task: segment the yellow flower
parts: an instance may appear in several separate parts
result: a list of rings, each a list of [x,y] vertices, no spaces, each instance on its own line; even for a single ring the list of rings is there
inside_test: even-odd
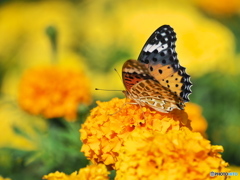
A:
[[[92,165],[88,166],[85,168],[80,169],[79,174],[80,177],[81,175],[81,180],[92,180],[90,179],[94,180],[96,179],[99,180],[104,180],[109,179],[108,176],[108,174],[110,174],[107,170],[106,166],[102,164],[97,164],[99,165]]]
[[[206,132],[208,124],[207,123],[206,119],[203,117],[202,112],[202,108],[198,105],[190,102],[186,104],[185,110],[188,115],[188,119],[191,120],[191,125],[193,133],[194,132],[199,132],[205,137],[207,137]]]
[[[36,131],[36,127],[39,133],[40,132],[44,132],[46,129],[46,122],[40,118],[28,114],[23,111],[17,106],[16,102],[11,100],[12,99],[1,99],[0,104],[0,118],[1,122],[0,127],[0,148],[3,147],[7,147],[19,149],[24,150],[36,150],[38,147],[38,143],[37,145],[39,135]],[[14,129],[15,128],[16,128],[23,132],[26,136],[17,133]],[[1,158],[4,158],[6,161],[8,157],[5,156]]]
[[[222,146],[211,146],[209,141],[203,138],[201,134],[190,131],[187,127],[183,127],[179,130],[174,130],[168,131],[165,135],[158,132],[150,132],[152,131],[143,132],[139,129],[134,130],[124,143],[118,157],[118,161],[116,165],[117,174],[115,180],[127,179],[131,180],[144,179],[149,179],[153,180],[157,179],[166,180],[170,179],[173,180],[186,179],[190,180],[197,179],[203,179],[201,180],[212,179],[209,175],[211,171],[218,172],[229,172],[226,168],[228,164],[220,157],[222,156],[218,153],[223,151]],[[225,179],[225,177],[219,177],[219,179]]]
[[[141,129],[142,132],[149,131],[156,131],[161,133],[165,133],[171,130],[178,130],[182,127],[186,127],[190,128],[190,122],[187,117],[187,114],[183,111],[175,110],[169,113],[161,113],[153,110],[147,107],[139,108],[139,105],[133,104],[129,104],[123,105],[127,100],[115,98],[108,102],[97,102],[98,106],[92,110],[90,115],[80,129],[81,137],[83,144],[81,151],[84,152],[86,157],[95,163],[103,163],[106,165],[111,165],[114,169],[114,165],[117,160],[118,154],[123,142],[131,133],[135,129]]]
[[[79,22],[79,17],[77,14],[78,10],[70,1],[36,1],[31,3],[20,1],[22,2],[14,1],[16,2],[6,3],[0,7],[0,17],[1,21],[0,32],[2,39],[0,43],[0,48],[1,60],[5,60],[9,64],[9,58],[11,58],[13,53],[18,53],[14,57],[15,62],[19,63],[24,66],[31,67],[40,64],[46,64],[52,59],[52,52],[49,39],[46,34],[45,31],[48,26],[54,26],[58,32],[58,57],[61,57],[73,51],[70,47],[75,47],[79,43],[76,37],[79,33],[78,29],[74,28],[76,22]],[[44,12],[40,15],[35,12]]]
[[[207,12],[214,15],[221,16],[228,16],[236,14],[240,12],[240,1],[238,0],[203,0],[193,0],[198,6]]]
[[[90,165],[85,168],[80,169],[78,173],[76,171],[69,175],[64,174],[66,173],[59,172],[51,173],[47,175],[44,175],[42,179],[51,180],[106,180],[110,179],[108,177],[109,171],[108,173],[106,166],[102,164],[97,164],[99,165]]]
[[[47,118],[64,117],[69,120],[75,121],[77,114],[77,108],[80,103],[85,104],[89,104],[91,101],[89,82],[82,72],[77,71],[73,70],[60,68],[55,66],[51,66],[47,67],[41,67],[28,70],[24,75],[20,83],[19,96],[19,103],[23,109],[27,111],[32,114],[38,115],[42,115]]]
[[[9,178],[4,178],[1,176],[0,175],[0,180],[12,180]]]

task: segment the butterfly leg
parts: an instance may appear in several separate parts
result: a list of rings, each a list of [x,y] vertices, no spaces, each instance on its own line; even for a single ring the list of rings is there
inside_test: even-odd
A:
[[[140,102],[130,102],[127,104],[135,104],[139,105],[140,108],[142,112],[143,118],[146,122],[145,116],[144,113],[144,111],[142,109],[143,107]]]
[[[127,102],[127,98],[126,98],[124,103],[119,109],[119,110],[113,113],[107,115],[112,115],[116,114],[122,110],[124,106],[128,104],[132,104],[132,102]],[[138,104],[136,103],[135,103],[133,104]]]
[[[122,110],[125,105],[130,104],[134,104],[137,105],[135,104],[139,105],[140,109],[141,109],[144,121],[146,121],[145,114],[144,116],[144,111],[142,109],[143,106],[138,102],[127,102],[127,98],[126,98],[124,103],[119,109],[119,110],[113,113],[107,115],[114,115],[118,113]]]
[[[127,102],[127,99],[125,99],[125,101],[123,105],[119,108],[119,110],[113,113],[107,115],[112,115],[116,114],[122,110],[125,105],[130,104],[138,104],[140,103],[132,102]]]
[[[143,109],[142,110],[143,106],[139,103],[135,103],[138,104],[142,112],[143,118],[146,123],[146,120]]]

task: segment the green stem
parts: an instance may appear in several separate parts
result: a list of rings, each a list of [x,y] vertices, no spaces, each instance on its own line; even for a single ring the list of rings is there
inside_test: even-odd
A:
[[[46,33],[49,38],[51,44],[52,52],[52,62],[55,63],[57,62],[57,48],[58,34],[57,29],[53,26],[48,26],[46,29]]]

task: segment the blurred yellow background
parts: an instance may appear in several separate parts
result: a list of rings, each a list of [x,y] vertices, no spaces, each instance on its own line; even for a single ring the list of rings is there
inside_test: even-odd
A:
[[[95,88],[100,88],[118,90],[125,90],[122,81],[114,70],[115,67],[120,75],[122,64],[128,59],[137,59],[143,45],[155,29],[162,25],[167,24],[173,27],[177,35],[176,49],[181,65],[185,67],[193,82],[191,102],[198,104],[208,124],[206,135],[213,145],[217,144],[224,146],[223,158],[232,165],[240,166],[240,85],[239,81],[240,59],[240,3],[236,0],[214,0],[206,1],[194,0],[190,1],[182,0],[141,1],[127,0],[100,0],[96,1],[86,0],[2,0],[0,4],[0,132],[0,175],[14,179],[39,179],[43,175],[55,170],[70,172],[85,166],[88,162],[79,151],[81,145],[79,139],[78,129],[97,100],[107,101],[117,96],[124,97],[121,92],[109,91],[96,91]],[[41,88],[50,86],[47,83],[40,87],[32,83],[22,83],[24,74],[34,69],[42,69],[46,67],[56,67],[64,71],[70,71],[80,75],[75,76],[70,73],[66,76],[59,75],[56,70],[56,77],[61,77],[58,82],[57,89],[62,92],[55,99],[57,105],[63,104],[65,99],[69,106],[63,106],[70,111],[66,112],[60,108],[56,109],[57,117],[47,116],[42,112],[53,111],[53,106],[43,107],[47,101],[39,103],[38,98],[43,93]],[[34,97],[28,110],[21,106],[20,90],[24,84],[24,92],[36,88],[39,93],[35,96],[29,94],[23,97]],[[66,116],[77,117],[75,124],[57,119]],[[68,150],[64,144],[67,140],[71,147]],[[39,82],[46,82],[40,79],[45,74],[38,75]],[[39,111],[34,114],[32,109],[39,107]],[[77,88],[78,92],[70,93]],[[34,73],[27,76],[35,77]],[[233,171],[240,171],[237,167]],[[67,159],[72,160],[65,164]],[[56,142],[57,137],[61,142]],[[79,85],[73,85],[77,81]],[[58,151],[58,155],[54,154]]]

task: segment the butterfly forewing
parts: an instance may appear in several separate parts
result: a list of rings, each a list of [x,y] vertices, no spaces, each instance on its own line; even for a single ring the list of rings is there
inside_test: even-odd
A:
[[[122,68],[122,72],[123,82],[125,87],[127,91],[130,91],[133,85],[134,85],[143,80],[150,79],[154,79],[149,73],[148,69],[146,68],[144,64],[137,62],[139,61],[133,60],[129,60],[125,62]]]
[[[175,50],[176,34],[173,29],[168,25],[163,25],[154,32],[147,41],[144,46],[138,58],[138,60],[146,66],[150,73],[159,83],[168,88],[182,98],[184,102],[189,102],[189,97],[188,97],[191,92],[191,88],[192,84],[190,80],[190,76],[185,72],[185,68],[180,65],[178,60],[176,51]]]

